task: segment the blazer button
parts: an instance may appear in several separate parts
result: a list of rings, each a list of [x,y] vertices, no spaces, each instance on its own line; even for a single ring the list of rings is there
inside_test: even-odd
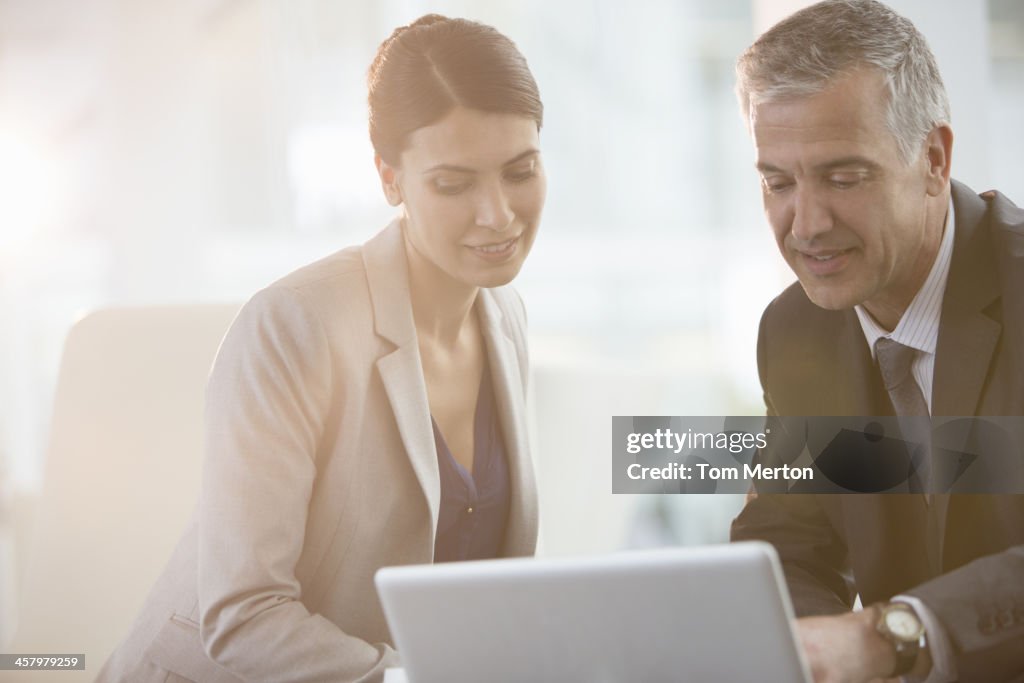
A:
[[[996,623],[994,618],[990,615],[985,615],[978,620],[978,628],[981,633],[985,635],[989,635],[995,632],[996,628]]]

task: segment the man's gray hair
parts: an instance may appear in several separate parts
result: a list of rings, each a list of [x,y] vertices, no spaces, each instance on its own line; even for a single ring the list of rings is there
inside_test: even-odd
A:
[[[887,125],[896,140],[902,160],[908,164],[918,153],[924,140],[933,127],[950,123],[949,102],[935,59],[923,36],[910,21],[876,0],[825,0],[797,12],[769,29],[742,54],[736,63],[737,91],[744,116],[749,121],[750,106],[765,102],[803,97],[823,92],[835,78],[865,66],[877,68],[883,75],[889,95]]]

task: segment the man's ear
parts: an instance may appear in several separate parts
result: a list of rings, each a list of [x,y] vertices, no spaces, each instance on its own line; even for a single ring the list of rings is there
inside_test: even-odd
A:
[[[397,181],[397,169],[386,162],[379,155],[375,155],[374,160],[381,182],[383,191],[387,202],[392,206],[397,206],[401,204],[403,200],[400,187]]]
[[[926,160],[928,168],[926,181],[927,191],[930,196],[938,196],[948,188],[950,175],[953,140],[953,133],[949,125],[944,124],[934,127],[926,138],[925,143]]]

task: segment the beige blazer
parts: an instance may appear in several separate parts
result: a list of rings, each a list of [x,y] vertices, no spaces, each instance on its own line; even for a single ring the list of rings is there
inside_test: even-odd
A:
[[[255,295],[242,309],[222,343],[207,388],[204,475],[198,512],[128,635],[99,674],[99,681],[228,683],[238,681],[373,681],[398,662],[373,584],[374,572],[383,566],[432,562],[440,495],[436,451],[411,308],[405,251],[397,220],[363,246],[346,249],[291,274]],[[534,553],[537,530],[537,504],[525,424],[524,401],[528,373],[524,313],[518,296],[509,288],[481,289],[476,306],[485,337],[496,400],[508,451],[512,499],[503,555],[520,556]]]

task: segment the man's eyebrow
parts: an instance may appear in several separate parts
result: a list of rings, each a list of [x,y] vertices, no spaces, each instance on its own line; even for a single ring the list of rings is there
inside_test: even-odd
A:
[[[756,168],[759,172],[764,173],[786,173],[783,170],[771,164],[760,162],[756,164]]]
[[[862,167],[872,171],[880,168],[879,164],[867,158],[856,155],[849,156],[827,161],[816,166],[816,170],[825,171],[845,167]]]
[[[426,169],[422,174],[426,174],[438,171],[445,171],[469,174],[474,174],[478,171],[472,168],[451,164],[439,164]],[[509,166],[528,158],[540,154],[539,150],[535,148],[531,148],[524,151],[512,158],[502,164],[503,168]]]
[[[854,155],[830,160],[814,166],[814,169],[819,172],[832,170],[837,168],[852,167],[861,167],[871,170],[876,170],[880,168],[879,164],[865,157]],[[769,163],[756,163],[757,170],[762,173],[779,173],[784,174],[788,172]]]

